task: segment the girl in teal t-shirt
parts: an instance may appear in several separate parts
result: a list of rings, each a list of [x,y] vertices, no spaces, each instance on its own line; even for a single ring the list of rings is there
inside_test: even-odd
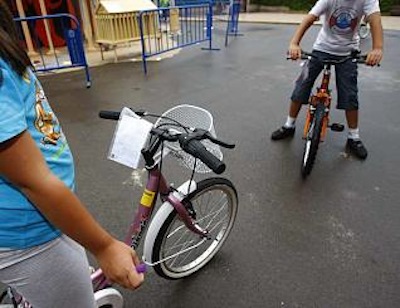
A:
[[[59,123],[49,104],[38,79],[31,71],[29,58],[19,45],[17,32],[8,8],[4,1],[0,1],[0,281],[14,288],[36,308],[45,307],[95,307],[86,254],[82,246],[89,250],[96,258],[105,275],[111,280],[127,288],[137,288],[145,278],[134,270],[140,262],[135,252],[127,245],[115,239],[98,224],[88,212],[73,192],[74,182],[74,173],[73,158]]]

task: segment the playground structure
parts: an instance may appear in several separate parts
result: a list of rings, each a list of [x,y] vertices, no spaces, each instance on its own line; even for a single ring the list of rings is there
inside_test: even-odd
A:
[[[177,1],[178,6],[158,7],[150,0],[131,1],[115,0],[99,0],[94,15],[94,25],[95,41],[101,49],[94,48],[86,33],[85,29],[81,29],[81,25],[78,18],[70,14],[54,14],[48,15],[45,10],[42,16],[30,16],[26,17],[22,7],[19,7],[20,17],[15,18],[20,31],[21,43],[25,45],[37,72],[46,72],[69,68],[85,68],[86,84],[90,88],[91,82],[85,51],[100,51],[102,62],[104,58],[103,51],[112,49],[114,53],[114,62],[118,61],[117,47],[124,48],[124,52],[132,48],[132,42],[141,54],[144,71],[147,75],[147,62],[149,58],[171,51],[202,43],[209,43],[201,49],[212,50],[219,50],[213,46],[213,21],[226,22],[226,33],[225,46],[227,46],[229,37],[238,35],[238,18],[241,8],[241,2],[237,0],[190,0],[191,2],[201,4],[188,4]]]

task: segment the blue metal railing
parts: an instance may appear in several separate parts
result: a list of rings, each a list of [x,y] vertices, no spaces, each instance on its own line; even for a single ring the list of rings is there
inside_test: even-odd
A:
[[[229,16],[226,30],[225,41],[225,46],[229,45],[228,44],[228,37],[231,36],[237,36],[239,35],[238,31],[239,25],[239,17],[241,6],[240,0],[231,0],[230,6],[229,9]]]
[[[80,23],[74,15],[64,14],[57,14],[41,16],[33,16],[22,18],[15,18],[14,21],[18,24],[26,23],[29,29],[29,33],[32,39],[34,45],[35,53],[34,55],[30,55],[35,71],[38,72],[52,71],[62,69],[79,67],[83,67],[85,71],[86,81],[86,86],[91,87],[91,79],[85,53]],[[61,34],[64,40],[68,52],[67,55],[67,59],[63,58],[66,53],[58,53],[55,49],[46,51],[45,43],[40,39],[37,31],[34,31],[36,24],[41,22],[43,23],[47,20],[57,22],[61,29]],[[24,41],[24,34],[21,27],[19,26],[21,41]]]
[[[166,52],[204,42],[208,41],[209,45],[208,50],[215,50],[212,46],[212,6],[209,4],[180,6],[142,11],[139,15],[139,20],[142,49],[142,58],[144,71],[147,75],[147,58],[155,56]]]

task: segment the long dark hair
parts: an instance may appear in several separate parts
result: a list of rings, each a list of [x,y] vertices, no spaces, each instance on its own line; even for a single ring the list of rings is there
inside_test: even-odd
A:
[[[4,61],[8,62],[15,71],[21,76],[23,75],[26,70],[31,64],[30,60],[25,50],[20,46],[18,33],[14,22],[13,17],[7,4],[5,0],[0,0],[0,56]]]

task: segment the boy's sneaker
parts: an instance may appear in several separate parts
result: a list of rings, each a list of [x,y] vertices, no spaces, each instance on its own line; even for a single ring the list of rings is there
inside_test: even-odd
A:
[[[282,126],[282,127],[278,129],[272,133],[271,138],[273,140],[279,140],[284,139],[289,137],[293,137],[293,136],[295,132],[295,127],[288,127]]]
[[[346,148],[349,152],[358,158],[363,160],[367,158],[368,154],[368,153],[361,140],[357,139],[358,140],[352,139],[347,139]]]

